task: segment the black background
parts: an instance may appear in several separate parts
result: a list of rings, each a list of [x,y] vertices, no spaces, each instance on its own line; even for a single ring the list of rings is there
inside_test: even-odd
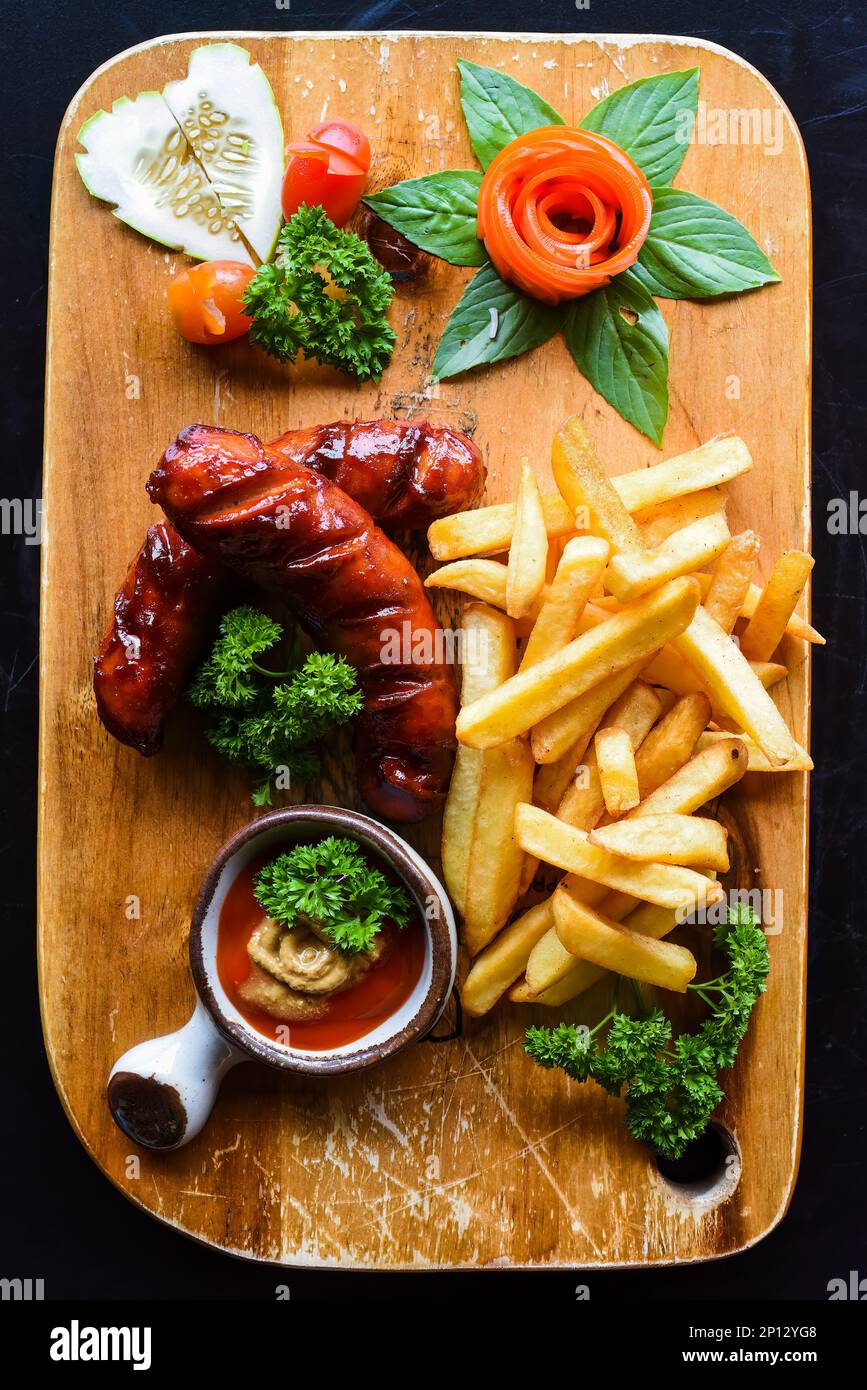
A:
[[[867,1277],[864,1164],[867,963],[863,910],[867,857],[865,687],[867,676],[864,539],[828,535],[827,501],[862,487],[867,399],[864,336],[867,277],[862,252],[867,204],[867,12],[861,0],[727,0],[726,4],[675,0],[590,0],[590,10],[576,10],[574,0],[427,0],[385,0],[355,5],[329,0],[292,0],[289,12],[269,0],[175,0],[170,4],[91,0],[38,4],[7,3],[4,8],[3,112],[2,259],[2,496],[39,496],[49,200],[55,138],[65,107],[92,70],[122,49],[162,33],[227,29],[424,28],[692,34],[731,48],[765,72],[794,112],[806,142],[813,185],[815,248],[814,514],[815,544],[814,620],[830,641],[814,664],[810,982],[805,1135],[800,1178],[793,1204],[781,1227],[750,1253],[697,1268],[584,1275],[593,1299],[824,1299],[828,1280],[858,1268]],[[270,1298],[276,1284],[289,1282],[293,1297],[571,1297],[577,1276],[496,1274],[388,1276],[282,1271],[241,1263],[194,1245],[136,1210],[98,1173],[72,1134],[52,1087],[41,1041],[35,975],[34,925],[38,550],[15,537],[0,537],[0,691],[3,791],[0,815],[0,901],[2,905],[2,1046],[0,1276],[43,1277],[48,1298]]]

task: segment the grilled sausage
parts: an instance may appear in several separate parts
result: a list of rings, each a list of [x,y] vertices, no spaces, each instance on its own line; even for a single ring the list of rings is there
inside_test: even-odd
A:
[[[94,688],[100,719],[114,737],[148,757],[160,750],[164,718],[178,700],[213,632],[228,581],[224,569],[199,556],[166,521],[151,525],[115,599],[112,618],[95,661]]]
[[[425,422],[378,420],[334,423],[286,433],[268,447],[290,461],[316,468],[363,506],[386,531],[411,529],[427,525],[438,516],[471,508],[480,500],[485,484],[485,469],[478,449],[465,435],[448,428],[435,428]]]
[[[454,754],[457,701],[453,671],[439,652],[442,635],[419,578],[406,556],[377,528],[368,512],[322,474],[288,459],[276,467],[275,455],[254,438],[192,426],[182,432],[148,480],[147,489],[153,501],[160,504],[182,537],[209,561],[221,563],[290,604],[304,628],[323,645],[344,657],[356,668],[365,703],[356,723],[356,757],[360,793],[373,812],[393,821],[416,821],[440,805],[446,792]]]
[[[231,601],[233,578],[220,565],[202,562],[171,526],[164,524],[158,536],[152,527],[115,600],[112,619],[95,662],[94,686],[100,718],[113,736],[147,756],[160,750],[163,724],[192,677],[199,660],[212,641],[221,603]],[[363,505],[387,530],[423,526],[441,514],[474,506],[484,489],[485,471],[478,449],[467,437],[454,430],[418,423],[378,420],[320,426],[286,433],[272,445],[274,464],[303,463],[318,469]],[[212,432],[215,446],[228,453],[248,436],[215,428]]]

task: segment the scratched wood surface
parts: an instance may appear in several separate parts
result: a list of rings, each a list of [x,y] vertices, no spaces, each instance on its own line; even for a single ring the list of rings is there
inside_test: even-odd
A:
[[[769,1232],[785,1211],[796,1175],[800,1137],[803,1051],[807,803],[804,777],[748,778],[734,804],[760,865],[760,885],[783,890],[783,928],[771,938],[772,978],[721,1113],[742,1147],[743,1175],[734,1197],[711,1212],[698,1212],[664,1186],[648,1153],[626,1137],[618,1102],[535,1068],[521,1053],[521,1033],[535,1012],[505,1006],[446,1045],[423,1044],[368,1075],[305,1083],[251,1063],[230,1074],[205,1133],[180,1153],[128,1163],[132,1147],[110,1121],[103,1094],[110,1065],[131,1044],[184,1023],[193,1005],[186,953],[188,914],[205,867],[219,844],[251,816],[247,785],[220,765],[180,715],[159,758],[146,761],[110,740],[97,721],[91,691],[91,658],[117,585],[153,514],[142,485],[162,450],[181,427],[199,419],[254,431],[267,439],[288,428],[338,417],[402,416],[472,428],[489,464],[489,500],[511,497],[519,458],[526,453],[548,482],[548,441],[562,417],[579,410],[614,473],[649,464],[660,456],[581,381],[559,341],[521,359],[430,389],[426,382],[437,338],[470,273],[431,260],[420,279],[397,290],[393,314],[399,348],[381,384],[359,388],[326,369],[282,369],[244,344],[199,351],[180,340],[163,311],[165,288],[182,261],[123,226],[85,192],[73,165],[77,129],[100,106],[183,75],[197,38],[156,41],[115,59],[93,76],[71,104],[59,136],[52,217],[43,583],[39,957],[46,1046],[60,1097],[82,1142],[111,1180],[135,1202],[180,1230],[236,1254],[293,1265],[389,1269],[588,1266],[689,1261],[737,1251]],[[542,93],[570,121],[626,80],[699,64],[706,110],[765,111],[781,147],[703,143],[690,148],[678,183],[721,203],[745,220],[784,277],[780,286],[712,305],[664,304],[672,335],[672,408],[664,454],[678,453],[722,430],[735,429],[748,441],[757,467],[731,489],[733,521],[762,530],[765,558],[809,540],[810,233],[808,184],[802,146],[790,116],[764,79],[738,59],[691,40],[568,40],[535,36],[241,35],[272,81],[288,138],[329,113],[359,121],[375,146],[372,185],[473,162],[460,111],[455,62],[461,56],[506,70]],[[805,653],[791,647],[793,674],[780,702],[799,740],[808,736],[809,685]],[[347,765],[336,756],[318,796],[357,805]],[[431,823],[412,837],[434,858],[439,828]]]

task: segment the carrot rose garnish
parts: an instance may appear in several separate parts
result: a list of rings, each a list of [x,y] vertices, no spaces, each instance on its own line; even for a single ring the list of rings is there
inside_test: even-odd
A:
[[[535,298],[552,303],[577,298],[608,284],[613,276],[633,265],[647,235],[652,211],[652,197],[644,174],[622,148],[600,134],[563,126],[545,126],[531,131],[509,142],[491,162],[482,180],[478,204],[478,234],[500,276]]]

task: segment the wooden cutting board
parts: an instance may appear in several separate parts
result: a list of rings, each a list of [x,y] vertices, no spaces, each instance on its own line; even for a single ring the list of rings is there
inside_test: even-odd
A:
[[[136,1155],[109,1117],[103,1091],[111,1063],[131,1044],[184,1023],[194,1002],[185,953],[188,915],[204,869],[219,844],[252,815],[245,779],[228,774],[180,716],[160,757],[147,761],[113,742],[98,724],[91,692],[91,659],[117,586],[154,513],[142,488],[149,471],[178,430],[192,420],[226,424],[270,438],[291,427],[342,417],[400,416],[472,428],[489,464],[489,501],[512,497],[519,458],[526,453],[548,484],[549,439],[565,415],[580,412],[614,473],[647,465],[729,429],[745,437],[757,466],[730,489],[732,523],[761,530],[765,559],[809,541],[810,216],[805,153],[791,117],[763,76],[731,54],[692,39],[375,34],[237,35],[269,74],[288,133],[299,134],[327,113],[357,120],[374,144],[373,187],[444,168],[474,166],[460,110],[456,59],[500,67],[540,92],[574,124],[603,94],[635,78],[699,64],[705,109],[780,112],[783,148],[695,144],[677,182],[724,205],[746,223],[782,274],[782,285],[714,304],[664,303],[672,338],[672,411],[661,456],[580,379],[559,339],[528,357],[428,389],[426,382],[437,338],[470,273],[432,260],[420,280],[398,288],[392,317],[400,344],[382,384],[356,387],[334,372],[281,368],[243,343],[209,352],[182,342],[162,310],[167,282],[184,261],[121,225],[83,189],[73,162],[77,129],[98,108],[185,74],[189,51],[212,36],[154,41],[111,60],[84,85],[65,116],[57,148],[52,214],[43,569],[39,956],[45,1039],[55,1081],[72,1125],[97,1164],[130,1199],[181,1231],[232,1253],[290,1265],[391,1269],[499,1267],[558,1268],[683,1262],[732,1253],[762,1238],[784,1214],[797,1173],[802,1103],[808,794],[804,776],[751,777],[732,802],[760,866],[760,885],[783,890],[783,930],[770,938],[772,977],[720,1112],[743,1152],[742,1178],[732,1199],[705,1211],[663,1183],[650,1154],[625,1135],[620,1103],[537,1068],[521,1052],[522,1029],[541,1011],[502,1007],[451,1043],[421,1045],[367,1075],[309,1082],[249,1064],[230,1074],[205,1133],[173,1156]],[[791,646],[792,675],[780,703],[799,741],[807,739],[809,693],[807,656]],[[350,775],[332,758],[323,798],[356,805]],[[411,837],[435,857],[439,828],[430,823]]]

